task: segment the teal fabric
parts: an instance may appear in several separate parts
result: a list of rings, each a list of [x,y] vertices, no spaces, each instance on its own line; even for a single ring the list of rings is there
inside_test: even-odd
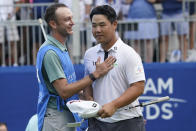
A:
[[[26,128],[25,131],[38,131],[38,118],[36,113],[35,115],[33,115],[30,119]]]

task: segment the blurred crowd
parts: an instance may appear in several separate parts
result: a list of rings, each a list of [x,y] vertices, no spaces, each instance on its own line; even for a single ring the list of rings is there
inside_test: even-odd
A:
[[[129,28],[129,24],[125,23],[125,28],[117,30],[117,35],[120,35],[127,44],[134,47],[135,50],[142,56],[143,62],[149,63],[154,62],[171,62],[188,61],[191,51],[194,51],[195,47],[195,25],[196,19],[195,17],[196,1],[176,0],[79,0],[80,23],[90,23],[89,14],[92,8],[99,5],[107,4],[113,7],[118,15],[118,21],[136,22],[135,26],[130,26],[134,28]],[[20,65],[31,65],[35,64],[36,53],[44,39],[39,26],[29,28],[26,26],[20,26],[21,28],[12,23],[13,24],[0,24],[0,65],[4,66],[9,65],[15,66]],[[39,18],[43,18],[44,12],[47,7],[38,4],[43,3],[48,3],[57,2],[66,4],[71,10],[74,0],[0,0],[0,21],[10,22],[11,21],[34,20]],[[87,40],[86,24],[83,24],[80,28],[80,34],[81,52],[84,52],[87,48],[86,44]],[[171,52],[168,48],[173,45],[176,45]],[[97,43],[92,37],[92,45]],[[29,4],[35,4],[32,6],[26,6]]]

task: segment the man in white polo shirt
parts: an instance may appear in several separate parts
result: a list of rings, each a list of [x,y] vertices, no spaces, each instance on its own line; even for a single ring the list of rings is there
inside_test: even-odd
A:
[[[145,76],[143,67],[142,62],[140,57],[133,48],[124,43],[121,39],[116,37],[115,31],[117,27],[117,17],[115,12],[113,8],[107,5],[95,7],[91,12],[90,17],[92,24],[92,31],[93,35],[99,44],[87,50],[84,57],[85,71],[85,75],[87,75],[94,71],[97,58],[100,57],[103,62],[108,56],[115,56],[117,60],[114,65],[114,68],[103,77],[94,81],[91,87],[85,88],[84,92],[86,99],[95,101],[99,103],[102,107],[98,114],[101,117],[89,119],[89,127],[88,131],[145,131],[143,117],[140,107],[134,108],[130,108],[133,106],[139,104],[138,97],[142,94],[144,90],[145,80]]]

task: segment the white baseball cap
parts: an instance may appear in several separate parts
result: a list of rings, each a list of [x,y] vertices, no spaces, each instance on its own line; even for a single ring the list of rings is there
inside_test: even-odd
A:
[[[77,100],[70,100],[72,101],[68,101],[67,104],[66,104],[69,109],[72,113],[78,113],[79,116],[85,119],[88,118],[95,117],[99,116],[97,114],[98,112],[101,108],[101,106],[97,103],[94,101]]]

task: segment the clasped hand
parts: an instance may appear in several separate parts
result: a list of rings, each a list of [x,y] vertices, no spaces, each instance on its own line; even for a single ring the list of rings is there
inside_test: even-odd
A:
[[[117,109],[112,102],[104,105],[103,105],[101,109],[99,110],[98,115],[102,118],[110,117],[115,113]]]

